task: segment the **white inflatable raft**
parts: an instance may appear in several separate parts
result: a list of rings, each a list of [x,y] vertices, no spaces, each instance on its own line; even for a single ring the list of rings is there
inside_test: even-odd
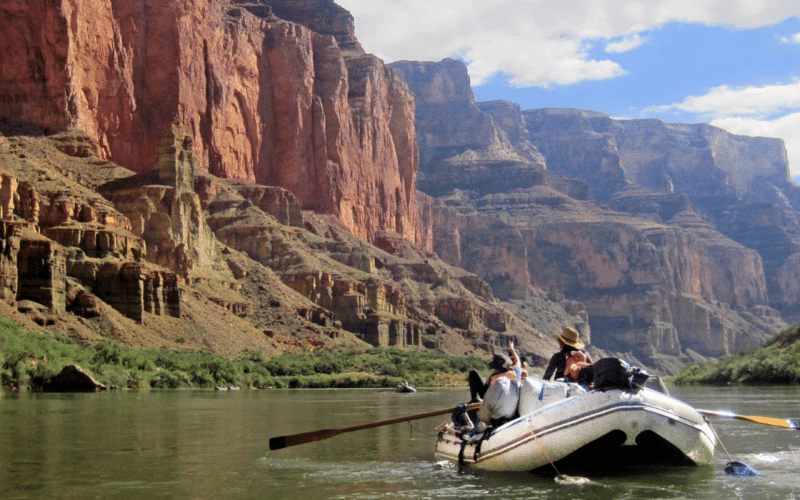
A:
[[[600,468],[616,465],[686,465],[707,464],[711,462],[716,442],[713,431],[700,413],[688,404],[656,391],[644,388],[633,390],[614,389],[584,392],[580,387],[577,395],[570,395],[572,384],[555,383],[526,380],[520,392],[520,416],[486,433],[463,437],[451,424],[441,427],[435,450],[437,458],[450,460],[464,466],[493,471],[531,471],[553,463],[584,468]],[[560,393],[554,401],[545,397],[545,393]]]

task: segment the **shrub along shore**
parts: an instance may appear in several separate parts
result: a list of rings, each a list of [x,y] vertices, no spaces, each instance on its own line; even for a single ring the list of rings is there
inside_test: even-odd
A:
[[[207,352],[181,352],[164,349],[139,349],[108,339],[94,345],[77,344],[72,339],[25,331],[8,319],[0,317],[0,391],[44,391],[50,380],[66,366],[77,365],[90,372],[97,381],[110,388],[143,390],[192,388],[211,389],[216,387],[273,388],[368,388],[395,387],[405,379],[420,387],[465,387],[467,374],[472,369],[485,373],[487,359],[476,356],[451,356],[433,352],[392,348],[344,349],[311,353],[286,353],[268,358],[258,351],[246,352],[241,358],[233,360]],[[800,384],[800,324],[784,331],[754,351],[690,366],[672,380],[678,384]]]
[[[47,387],[50,380],[66,366],[77,365],[90,372],[97,381],[110,388],[143,390],[162,389],[236,387],[253,388],[340,388],[395,387],[405,379],[420,387],[466,386],[467,373],[473,368],[485,372],[487,359],[474,356],[469,357],[444,355],[431,352],[390,348],[353,349],[297,354],[286,353],[268,358],[258,351],[247,352],[239,359],[232,360],[209,352],[180,352],[163,349],[138,349],[108,339],[94,345],[81,345],[68,338],[56,338],[50,335],[25,331],[8,319],[0,317],[0,383],[4,391],[40,391]]]
[[[795,325],[782,332],[768,341],[761,347],[755,351],[722,358],[718,360],[690,366],[675,378],[675,384],[701,384],[716,385],[739,384],[745,385],[768,384],[795,384],[800,382],[800,325]]]

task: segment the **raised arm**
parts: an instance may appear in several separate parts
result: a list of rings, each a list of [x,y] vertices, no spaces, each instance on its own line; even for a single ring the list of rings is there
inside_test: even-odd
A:
[[[521,367],[521,364],[520,359],[518,355],[515,350],[513,341],[512,341],[510,342],[509,343],[509,351],[511,356],[512,364],[512,368],[515,367]]]
[[[514,348],[514,344],[513,341],[509,343],[509,348],[511,356],[512,362],[512,366],[520,382],[528,376],[527,370],[522,366],[522,362]]]

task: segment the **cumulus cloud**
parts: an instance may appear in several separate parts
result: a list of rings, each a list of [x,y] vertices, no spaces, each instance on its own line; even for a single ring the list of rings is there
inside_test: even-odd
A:
[[[674,110],[687,112],[715,119],[734,116],[743,116],[763,118],[797,109],[800,109],[800,80],[784,85],[770,85],[759,87],[752,86],[741,88],[735,88],[724,86],[713,88],[704,95],[687,97],[683,102],[646,108],[644,113],[664,113]]]
[[[618,76],[624,73],[620,65],[612,61],[590,59],[586,54],[586,50],[579,42],[572,40],[541,40],[533,42],[523,38],[498,37],[488,34],[486,40],[469,48],[463,52],[462,57],[468,65],[472,84],[480,85],[495,73],[501,72],[510,76],[509,84],[516,87],[547,87],[552,84],[565,85],[587,80],[602,80]],[[497,53],[502,53],[506,56],[499,60],[494,57]]]
[[[448,57],[460,57],[468,63],[471,76],[479,82],[493,74],[503,72],[511,76],[513,85],[547,87],[551,85],[612,78],[624,74],[625,69],[611,59],[593,60],[586,47],[587,42],[605,44],[609,54],[635,49],[642,33],[671,21],[729,25],[740,29],[770,24],[791,16],[800,16],[800,3],[781,0],[604,0],[574,0],[566,3],[546,0],[336,0],[339,4],[349,10],[355,18],[357,36],[366,50],[390,62],[403,59],[436,61]]]
[[[609,53],[623,53],[634,49],[644,43],[644,40],[638,33],[626,36],[619,40],[608,43],[605,50]]]
[[[796,43],[800,43],[800,33],[799,33],[789,36],[785,36],[780,39],[782,43],[789,44]]]

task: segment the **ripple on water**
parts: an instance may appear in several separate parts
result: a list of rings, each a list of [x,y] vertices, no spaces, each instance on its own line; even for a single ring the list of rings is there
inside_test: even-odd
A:
[[[509,499],[526,499],[547,497],[559,491],[572,491],[601,486],[593,482],[577,483],[570,485],[559,484],[551,477],[544,477],[521,473],[490,473],[461,470],[450,462],[413,461],[409,462],[380,462],[324,463],[306,459],[294,459],[288,460],[265,458],[261,460],[268,474],[274,476],[274,493],[279,493],[282,480],[293,477],[297,484],[303,484],[303,498],[356,499],[375,499],[406,498],[438,500],[449,499],[474,499],[491,497]],[[299,500],[298,495],[291,495],[293,500]]]

